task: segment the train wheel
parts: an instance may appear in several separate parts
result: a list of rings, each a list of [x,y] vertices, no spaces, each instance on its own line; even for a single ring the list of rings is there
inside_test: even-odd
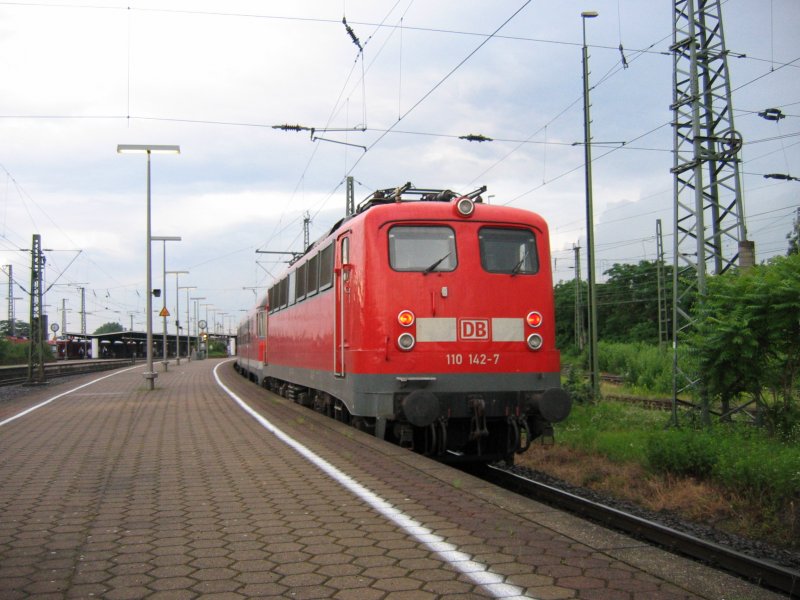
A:
[[[425,428],[424,433],[425,440],[424,445],[424,454],[427,456],[431,456],[437,453],[438,446],[437,441],[437,431],[436,424],[434,421],[429,427]]]
[[[439,445],[437,450],[439,455],[444,455],[447,450],[447,423],[445,419],[441,417],[436,423],[440,429],[439,441]]]
[[[516,418],[512,416],[507,419],[507,436],[506,455],[512,456],[520,447],[520,430]]]

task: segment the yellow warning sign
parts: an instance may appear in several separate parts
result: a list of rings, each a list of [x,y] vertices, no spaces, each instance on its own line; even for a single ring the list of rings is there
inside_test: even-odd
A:
[[[166,307],[163,307],[159,314],[160,317],[168,317],[171,315],[170,314]]]

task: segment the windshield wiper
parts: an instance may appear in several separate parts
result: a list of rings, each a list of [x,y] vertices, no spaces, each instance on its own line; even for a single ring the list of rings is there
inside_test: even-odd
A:
[[[519,262],[515,265],[510,274],[512,277],[521,272],[522,266],[528,257],[529,252],[527,248]]]
[[[449,252],[443,256],[428,267],[424,271],[423,269],[423,274],[428,274],[432,272],[446,259],[452,254]]]

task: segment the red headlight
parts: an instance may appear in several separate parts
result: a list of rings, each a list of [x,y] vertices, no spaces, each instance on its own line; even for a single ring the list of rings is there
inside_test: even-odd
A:
[[[536,328],[542,324],[543,320],[542,314],[536,311],[532,311],[527,315],[526,320],[527,324],[531,327]]]
[[[415,320],[415,316],[413,312],[409,310],[402,310],[398,315],[397,319],[400,325],[404,327],[409,327],[414,324]]]

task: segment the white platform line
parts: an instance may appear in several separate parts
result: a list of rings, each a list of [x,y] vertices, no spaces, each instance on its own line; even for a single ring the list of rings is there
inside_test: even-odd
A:
[[[59,394],[21,412],[0,422],[0,427],[1,427],[50,403],[58,399],[77,391],[92,385],[98,382],[124,372],[137,368],[141,368],[141,364],[140,366],[126,368],[101,377]]]
[[[214,369],[214,376],[218,384],[235,402],[261,425],[329,476],[439,556],[444,561],[471,579],[495,598],[521,599],[530,597],[524,595],[524,591],[519,587],[505,583],[505,577],[492,572],[487,566],[474,560],[471,555],[460,551],[452,544],[400,510],[337,468],[285,433],[259,414],[230,389],[221,382],[216,369],[226,363],[220,363]]]

